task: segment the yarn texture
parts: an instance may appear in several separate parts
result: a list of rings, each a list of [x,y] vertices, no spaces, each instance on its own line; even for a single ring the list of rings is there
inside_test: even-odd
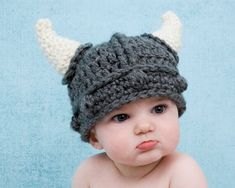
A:
[[[36,29],[39,43],[42,48],[44,53],[47,57],[50,63],[54,66],[56,70],[62,74],[64,74],[67,70],[68,65],[67,64],[71,59],[71,57],[73,57],[76,50],[80,44],[79,42],[68,39],[60,36],[56,34],[57,33],[53,30],[51,21],[48,19],[39,19],[36,25]]]
[[[145,34],[138,36],[128,36],[119,33],[115,33],[108,42],[105,42],[95,46],[89,43],[79,46],[76,51],[64,76],[62,83],[67,85],[72,107],[73,115],[71,122],[71,127],[81,134],[81,139],[87,143],[89,140],[89,132],[98,120],[102,119],[103,117],[114,109],[124,104],[140,99],[151,97],[166,97],[174,101],[177,105],[179,116],[183,114],[186,108],[186,103],[182,94],[187,88],[187,81],[180,75],[177,67],[179,60],[177,53],[167,44],[159,38],[150,34]]]

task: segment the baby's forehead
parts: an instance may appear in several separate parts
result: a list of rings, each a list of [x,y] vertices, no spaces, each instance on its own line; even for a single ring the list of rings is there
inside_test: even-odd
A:
[[[138,107],[138,105],[143,104],[149,105],[154,104],[159,102],[163,102],[172,101],[169,98],[165,97],[149,97],[151,98],[147,98],[139,99],[135,100],[128,103],[126,103],[112,110],[112,112],[117,111],[123,110],[125,109],[135,107],[133,108]]]

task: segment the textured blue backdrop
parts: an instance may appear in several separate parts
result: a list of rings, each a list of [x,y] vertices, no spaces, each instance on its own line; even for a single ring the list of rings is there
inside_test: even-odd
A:
[[[62,35],[83,42],[90,42],[97,43],[108,40],[113,32],[123,32],[129,35],[136,35],[153,31],[160,26],[160,17],[165,11],[170,9],[176,12],[184,24],[183,47],[179,55],[181,60],[180,69],[182,73],[188,79],[189,87],[185,95],[188,105],[188,109],[181,120],[181,141],[179,149],[192,155],[199,163],[207,176],[210,187],[216,188],[229,187],[235,187],[234,179],[235,175],[235,124],[235,66],[234,62],[235,46],[235,11],[235,1],[221,0],[215,1],[197,0],[193,1],[181,0],[170,1],[166,0],[157,1],[153,0],[144,1],[118,0],[95,1],[87,0],[27,0],[23,1],[17,0],[2,0],[0,8],[0,67],[1,71],[0,76],[0,182],[0,188],[44,188],[51,187],[62,188],[69,187],[72,175],[80,162],[90,155],[97,153],[89,145],[81,143],[78,135],[69,128],[71,110],[67,94],[67,88],[61,85],[61,76],[57,74],[49,64],[38,46],[35,35],[34,26],[38,18],[47,17],[51,19],[57,32]]]

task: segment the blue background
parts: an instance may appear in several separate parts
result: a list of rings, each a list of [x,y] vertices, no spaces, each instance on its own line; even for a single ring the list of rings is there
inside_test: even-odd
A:
[[[37,0],[2,0],[0,8],[0,102],[0,188],[41,188],[51,187],[62,188],[69,187],[73,173],[82,160],[97,152],[88,145],[80,142],[79,136],[69,128],[71,110],[66,87],[61,85],[61,78],[48,63],[37,43],[34,26],[38,18],[47,17],[51,19],[57,32],[63,36],[83,42],[91,42],[96,44],[108,40],[113,32],[122,32],[128,35],[136,35],[157,30],[161,23],[160,17],[166,10],[173,10],[180,18],[184,25],[183,48],[179,54],[181,62],[179,66],[181,73],[188,79],[189,87],[185,94],[188,106],[187,111],[181,119],[181,139],[179,150],[192,155],[200,165],[207,177],[210,187],[216,188],[229,187],[235,187],[234,179],[235,175],[235,114],[235,64],[234,59],[235,55],[235,1],[221,0],[215,1],[197,0],[193,1],[185,0],[177,0],[173,1],[163,0],[159,1],[153,0],[144,1],[138,0],[110,0],[102,1],[80,0]]]

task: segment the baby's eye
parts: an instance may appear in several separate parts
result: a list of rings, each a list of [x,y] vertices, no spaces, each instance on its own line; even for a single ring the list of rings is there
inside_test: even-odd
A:
[[[119,114],[114,116],[113,115],[112,120],[113,120],[117,122],[122,122],[129,118],[130,117],[126,114]]]
[[[155,113],[161,113],[165,112],[165,111],[167,107],[166,105],[158,105],[154,107],[153,110]]]

